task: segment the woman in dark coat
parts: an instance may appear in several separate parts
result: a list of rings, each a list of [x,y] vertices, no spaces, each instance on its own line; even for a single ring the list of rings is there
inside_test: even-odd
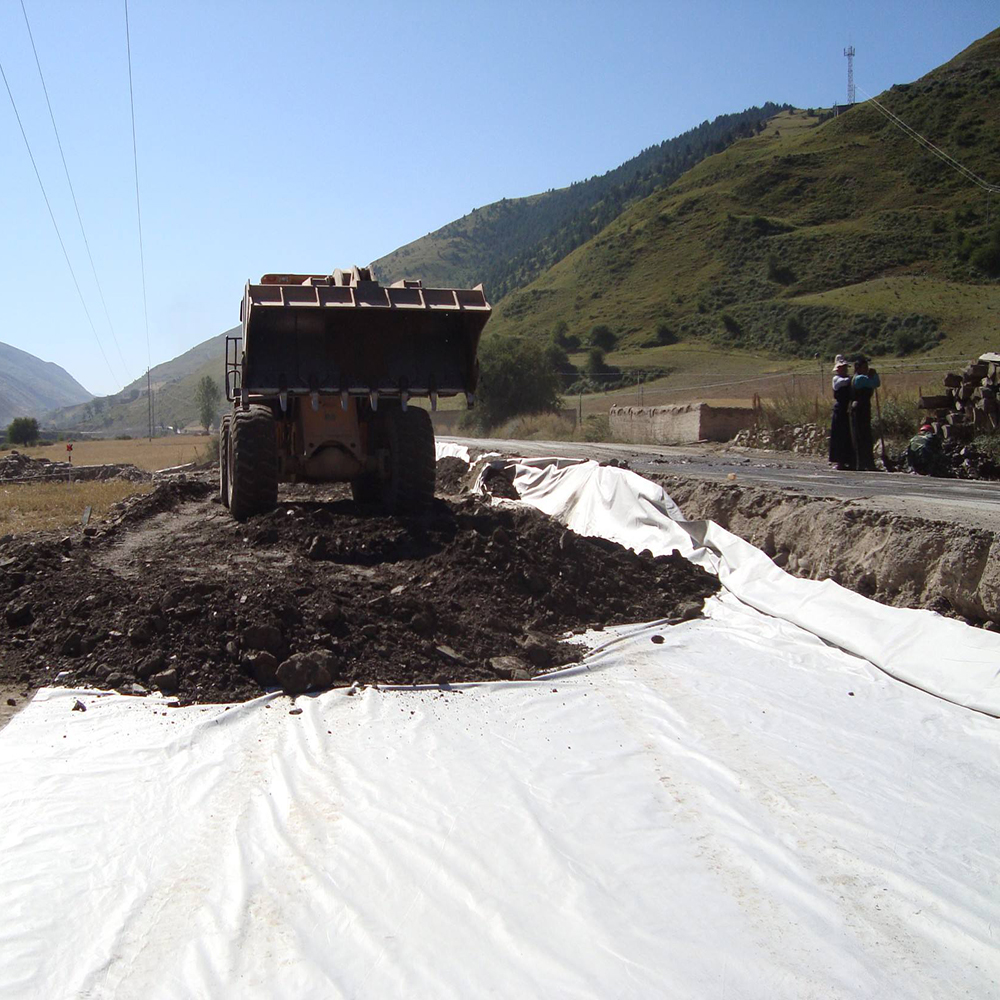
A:
[[[851,435],[849,407],[851,396],[851,379],[848,373],[848,363],[842,355],[838,355],[834,363],[832,384],[834,400],[831,423],[829,454],[829,461],[834,464],[838,470],[851,470],[855,468],[855,458]]]

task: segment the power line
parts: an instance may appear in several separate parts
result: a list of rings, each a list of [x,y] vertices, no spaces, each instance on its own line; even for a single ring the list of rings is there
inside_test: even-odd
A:
[[[917,143],[937,157],[968,180],[976,184],[991,194],[1000,192],[1000,185],[991,184],[968,168],[914,129],[870,95],[862,88],[858,87],[870,103],[886,118]]]
[[[152,394],[150,388],[150,379],[149,372],[151,365],[146,282],[144,259],[137,157],[137,149],[134,108],[134,100],[128,12],[128,0],[124,0],[130,106],[132,131],[135,186],[141,278],[143,298],[143,306],[147,351],[147,394],[149,402],[149,435],[152,439],[153,425]]]
[[[46,102],[69,189],[94,278],[112,337],[126,376],[130,374],[119,345],[93,258],[65,156],[48,93],[25,7],[24,0],[21,0],[22,11]]]
[[[1,63],[0,65],[0,75],[3,79],[18,125],[46,206],[83,309],[95,339],[112,379],[113,384],[120,384],[109,362],[88,309],[55,217],[26,134],[17,106]]]

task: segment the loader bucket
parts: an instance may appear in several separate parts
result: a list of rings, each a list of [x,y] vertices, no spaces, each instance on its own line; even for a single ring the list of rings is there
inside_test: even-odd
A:
[[[477,378],[476,349],[491,310],[481,286],[473,289],[431,289],[411,281],[382,286],[356,269],[327,276],[266,275],[259,284],[247,283],[242,309],[244,362],[241,388],[254,395],[334,393],[426,396],[435,393],[443,396],[474,392]]]

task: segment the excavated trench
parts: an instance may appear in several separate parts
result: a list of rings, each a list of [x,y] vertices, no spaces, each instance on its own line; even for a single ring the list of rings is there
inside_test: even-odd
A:
[[[112,689],[140,696],[156,688],[180,703],[243,700],[279,687],[291,695],[340,685],[449,683],[480,680],[523,679],[582,658],[585,648],[567,636],[612,624],[663,619],[676,622],[698,616],[705,598],[719,589],[717,580],[678,555],[637,554],[604,539],[579,536],[529,507],[494,506],[484,497],[467,495],[467,480],[453,460],[444,460],[438,500],[425,518],[392,517],[357,506],[343,487],[283,487],[277,509],[240,525],[218,502],[212,472],[159,483],[152,492],[125,500],[106,523],[66,535],[38,533],[0,539],[0,687],[18,689],[15,701],[41,685]],[[509,482],[497,482],[496,493],[511,493]]]
[[[873,509],[852,501],[807,496],[776,489],[731,484],[680,476],[656,477],[689,519],[711,519],[763,550],[781,567],[800,578],[830,579],[860,594],[892,606],[930,609],[978,625],[1000,630],[1000,536],[993,531]]]

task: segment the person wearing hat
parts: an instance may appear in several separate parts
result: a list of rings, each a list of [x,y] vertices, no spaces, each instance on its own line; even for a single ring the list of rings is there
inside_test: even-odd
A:
[[[875,471],[871,418],[871,397],[880,384],[879,374],[869,364],[868,359],[861,354],[854,362],[854,375],[851,381],[850,421],[855,453],[855,467],[860,471]]]
[[[941,442],[930,423],[924,423],[920,428],[918,434],[912,437],[908,445],[905,458],[908,467],[913,471],[922,475],[945,476],[946,464]]]
[[[854,469],[855,459],[851,436],[849,408],[851,392],[851,381],[848,371],[848,363],[844,356],[838,354],[834,360],[832,385],[834,401],[831,420],[829,454],[829,461],[839,470],[844,471]]]

